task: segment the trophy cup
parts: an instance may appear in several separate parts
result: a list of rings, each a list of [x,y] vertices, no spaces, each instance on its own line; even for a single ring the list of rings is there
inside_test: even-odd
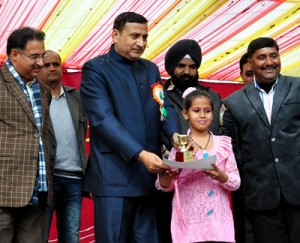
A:
[[[175,159],[178,162],[186,162],[193,161],[193,152],[188,150],[187,150],[186,146],[189,142],[189,136],[187,135],[178,135],[177,137],[179,145],[180,145],[180,151],[176,152]]]

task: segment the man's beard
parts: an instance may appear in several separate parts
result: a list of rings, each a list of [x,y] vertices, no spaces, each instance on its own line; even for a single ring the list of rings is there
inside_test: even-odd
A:
[[[189,74],[184,74],[180,76],[173,75],[171,76],[172,82],[176,88],[177,88],[182,92],[184,92],[187,88],[191,87],[195,87],[198,86],[198,72],[195,76],[187,75]]]

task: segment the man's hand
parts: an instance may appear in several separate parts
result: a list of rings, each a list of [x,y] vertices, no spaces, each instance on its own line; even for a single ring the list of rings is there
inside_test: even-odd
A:
[[[164,171],[165,170],[170,170],[171,168],[170,166],[166,165],[164,165],[160,157],[153,153],[143,150],[139,155],[137,159],[142,162],[149,172],[156,173],[160,173]]]

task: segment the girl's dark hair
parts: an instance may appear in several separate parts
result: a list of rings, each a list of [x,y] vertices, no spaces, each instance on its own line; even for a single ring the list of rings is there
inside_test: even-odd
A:
[[[187,95],[183,100],[183,107],[186,111],[187,110],[190,108],[192,102],[197,98],[202,97],[206,97],[209,101],[213,112],[214,110],[214,108],[213,99],[209,93],[207,91],[196,89]]]
[[[134,12],[124,12],[117,16],[117,17],[114,22],[113,27],[113,29],[115,29],[119,31],[119,32],[123,32],[122,31],[126,23],[138,23],[143,24],[148,22],[148,20],[143,16]]]

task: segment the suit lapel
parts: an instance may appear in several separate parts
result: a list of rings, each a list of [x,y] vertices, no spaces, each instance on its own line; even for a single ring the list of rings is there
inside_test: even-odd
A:
[[[52,136],[54,140],[55,138],[55,134],[51,118],[50,113],[50,108],[52,100],[52,95],[53,94],[49,95],[51,98],[50,102],[49,103],[49,109],[48,124],[48,129],[50,136]],[[49,92],[51,93],[50,89]],[[44,105],[44,102],[43,103]]]
[[[279,78],[277,85],[275,89],[275,92],[273,100],[272,115],[272,120],[271,124],[273,124],[275,120],[279,110],[290,89],[291,85],[291,82],[288,82],[286,77],[284,77],[280,75]]]
[[[47,128],[49,124],[50,116],[49,112],[52,95],[51,97],[51,91],[47,88],[46,87],[43,83],[39,82],[40,86],[41,97],[42,105],[42,127],[41,129]]]
[[[52,122],[51,118],[49,115],[49,120],[48,124],[49,134],[53,137],[55,138],[55,135]]]
[[[176,105],[182,109],[183,109],[183,105],[182,98],[179,97],[175,91],[176,90],[171,90],[173,91],[168,92],[168,98],[173,101]]]
[[[270,127],[270,123],[269,123],[267,115],[264,108],[263,103],[259,94],[259,91],[255,88],[254,83],[252,83],[246,86],[244,92],[245,90],[246,95],[256,111],[259,115],[265,124],[269,127]]]
[[[69,94],[70,88],[64,87],[63,86],[66,96],[68,105],[72,119],[74,127],[74,128],[77,134],[78,129],[79,113],[78,107],[78,103],[73,96]]]
[[[8,89],[11,93],[16,99],[34,125],[36,128],[36,122],[30,105],[26,97],[18,83],[16,79],[15,79],[7,68],[5,64],[4,64],[2,69],[4,78]]]

